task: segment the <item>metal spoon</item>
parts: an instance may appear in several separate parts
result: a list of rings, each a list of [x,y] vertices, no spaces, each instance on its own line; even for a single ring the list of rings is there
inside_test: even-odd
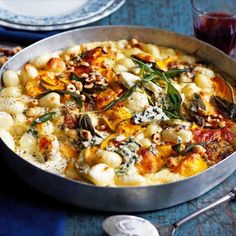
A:
[[[105,219],[102,225],[105,232],[110,236],[167,236],[173,236],[178,228],[190,220],[209,210],[226,202],[228,202],[236,198],[236,188],[233,188],[228,194],[212,203],[196,211],[190,215],[171,225],[161,226],[156,224],[154,225],[148,221],[142,218],[128,215],[117,215],[109,217]]]

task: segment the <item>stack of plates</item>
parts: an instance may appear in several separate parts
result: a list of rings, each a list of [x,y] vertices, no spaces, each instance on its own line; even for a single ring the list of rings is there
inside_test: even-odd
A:
[[[32,0],[0,0],[0,25],[12,28],[24,30],[39,31],[64,30],[81,26],[94,22],[103,18],[109,15],[120,8],[125,2],[125,0]]]

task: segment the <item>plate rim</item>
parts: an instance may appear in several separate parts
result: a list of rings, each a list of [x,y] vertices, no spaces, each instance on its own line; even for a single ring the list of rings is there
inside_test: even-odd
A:
[[[104,11],[108,8],[113,4],[115,0],[107,0],[107,3],[102,7],[97,10],[90,13],[88,12],[85,16],[81,17],[78,16],[78,15],[73,19],[65,21],[67,22],[55,23],[48,23],[46,22],[47,18],[49,19],[47,20],[53,19],[53,16],[49,17],[35,17],[32,16],[32,21],[36,21],[39,20],[44,21],[45,23],[43,24],[24,23],[20,22],[12,21],[9,19],[3,18],[0,14],[0,21],[6,22],[10,24],[20,25],[29,26],[52,26],[56,25],[69,24],[86,19],[90,18]],[[25,16],[25,18],[30,18],[30,16],[18,15],[18,14],[13,12],[13,13],[12,17],[16,16],[22,18],[23,20]],[[60,14],[60,16],[56,16],[54,20],[54,21],[59,17],[67,18],[68,14]],[[11,13],[10,11],[3,9],[3,11],[6,11]],[[75,12],[75,11],[71,13],[74,14]],[[0,11],[1,13],[1,9],[0,7]],[[91,0],[87,1],[89,2]],[[104,0],[100,1],[103,2],[103,1]]]
[[[58,30],[70,30],[93,23],[106,17],[110,15],[115,12],[125,4],[126,0],[114,0],[112,5],[106,9],[102,12],[92,17],[87,18],[87,19],[66,24],[60,24],[53,26],[43,26],[45,25],[39,26],[33,26],[20,24],[16,24],[4,21],[0,19],[0,25],[4,27],[7,27],[12,29],[30,31],[39,31],[44,32]]]

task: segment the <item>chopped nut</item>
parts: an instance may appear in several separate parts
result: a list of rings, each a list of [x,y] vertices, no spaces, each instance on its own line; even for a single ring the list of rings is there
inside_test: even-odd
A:
[[[79,81],[75,81],[74,84],[76,88],[79,92],[81,92],[83,88],[83,84]]]
[[[107,128],[108,127],[104,124],[99,124],[101,125],[97,125],[96,128],[97,130],[101,131],[105,131]]]
[[[172,168],[177,166],[178,164],[178,163],[177,159],[173,157],[169,157],[166,161],[166,165],[168,168]]]
[[[86,100],[86,96],[83,94],[81,94],[81,100],[84,101]]]
[[[70,92],[75,92],[76,90],[76,89],[75,85],[71,84],[68,84],[67,86],[67,90]]]
[[[97,76],[93,75],[92,76],[87,78],[85,81],[88,83],[92,83],[96,81],[96,77]]]
[[[86,130],[81,130],[80,133],[81,137],[86,140],[89,141],[92,139],[92,136],[90,131]]]
[[[152,139],[153,143],[158,144],[160,143],[160,134],[156,133],[152,135]]]
[[[89,67],[91,65],[87,62],[83,61],[79,64],[86,67]]]
[[[86,73],[83,73],[79,76],[82,78],[88,78],[90,76]]]
[[[138,42],[138,40],[134,38],[133,37],[130,41],[131,46],[132,45],[136,45]]]
[[[89,89],[93,88],[94,86],[94,84],[92,83],[86,83],[84,86],[84,88]]]

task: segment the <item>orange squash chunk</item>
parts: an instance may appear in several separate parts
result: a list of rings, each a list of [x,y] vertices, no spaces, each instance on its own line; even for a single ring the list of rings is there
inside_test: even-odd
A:
[[[136,169],[137,168],[139,173],[142,175],[150,173],[154,173],[158,171],[163,167],[165,163],[164,162],[160,157],[155,155],[150,151],[147,149],[141,149],[138,154],[142,156],[142,159],[140,163],[136,165]]]
[[[193,153],[183,158],[180,162],[178,166],[174,168],[173,172],[179,173],[179,174],[187,177],[195,175],[203,171],[208,168],[207,164],[204,159],[200,156],[200,154]]]

